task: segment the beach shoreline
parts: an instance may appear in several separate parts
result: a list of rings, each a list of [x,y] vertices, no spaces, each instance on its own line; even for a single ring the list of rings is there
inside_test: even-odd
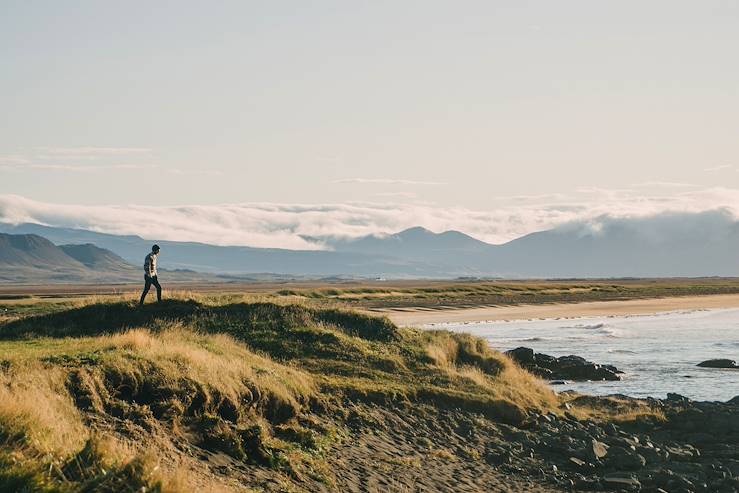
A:
[[[739,294],[709,295],[654,298],[566,303],[484,306],[465,308],[443,307],[436,308],[417,307],[377,309],[371,310],[372,314],[386,316],[397,325],[408,327],[420,326],[432,324],[545,319],[647,315],[668,312],[690,310],[739,308]]]

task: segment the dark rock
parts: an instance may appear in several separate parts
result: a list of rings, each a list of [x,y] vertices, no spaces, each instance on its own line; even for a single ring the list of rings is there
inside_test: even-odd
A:
[[[580,356],[570,355],[557,358],[543,353],[536,353],[530,348],[520,347],[506,352],[507,355],[528,371],[544,379],[557,380],[556,384],[564,384],[568,380],[584,381],[591,380],[602,380],[613,381],[622,379],[618,375],[622,372],[612,365],[601,365],[590,362]]]
[[[693,458],[695,454],[690,450],[686,448],[677,446],[671,447],[665,447],[666,451],[670,454],[671,460],[676,461],[689,461]]]
[[[674,402],[691,402],[691,399],[676,393],[667,393],[666,398],[667,401]]]
[[[736,361],[728,359],[712,359],[701,362],[696,366],[701,367],[708,368],[731,369],[739,369],[739,366],[737,366]]]
[[[607,466],[620,470],[638,470],[642,468],[646,465],[646,459],[634,450],[618,446],[613,446],[608,450],[608,454],[605,461]]]
[[[533,349],[524,347],[520,347],[506,352],[507,355],[520,364],[525,365],[530,364],[535,362],[535,354]]]

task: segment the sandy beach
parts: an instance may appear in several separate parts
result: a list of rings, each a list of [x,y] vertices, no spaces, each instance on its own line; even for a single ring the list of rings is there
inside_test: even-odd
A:
[[[484,306],[472,308],[413,308],[373,310],[372,313],[386,315],[395,323],[401,326],[417,326],[435,323],[516,320],[610,316],[642,315],[663,312],[686,310],[739,308],[739,294],[681,297],[589,302],[558,304],[518,305],[508,306]]]

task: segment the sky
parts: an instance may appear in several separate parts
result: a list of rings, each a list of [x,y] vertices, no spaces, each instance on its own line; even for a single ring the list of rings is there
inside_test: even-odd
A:
[[[212,243],[304,248],[303,234],[352,235],[393,231],[419,225],[435,230],[458,229],[490,242],[506,241],[529,232],[600,215],[647,215],[669,210],[739,209],[739,16],[739,3],[732,1],[471,1],[265,1],[175,2],[23,1],[5,0],[0,3],[0,222],[28,221],[174,239],[204,239]]]

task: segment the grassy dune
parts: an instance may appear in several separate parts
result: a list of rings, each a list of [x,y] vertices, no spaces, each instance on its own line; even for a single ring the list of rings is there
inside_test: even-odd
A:
[[[608,402],[557,396],[547,386],[475,337],[447,332],[400,329],[387,320],[335,308],[289,303],[184,297],[138,308],[133,300],[107,301],[89,300],[48,313],[15,313],[0,324],[0,491],[76,492],[89,491],[249,491],[249,485],[273,485],[267,489],[298,491],[335,488],[332,451],[350,439],[349,424],[356,420],[369,419],[356,404],[378,406],[389,413],[420,408],[462,410],[495,423],[522,425],[532,413],[571,413],[592,419],[625,420],[656,413],[643,405],[615,400]],[[214,472],[213,463],[224,466],[220,473]]]

